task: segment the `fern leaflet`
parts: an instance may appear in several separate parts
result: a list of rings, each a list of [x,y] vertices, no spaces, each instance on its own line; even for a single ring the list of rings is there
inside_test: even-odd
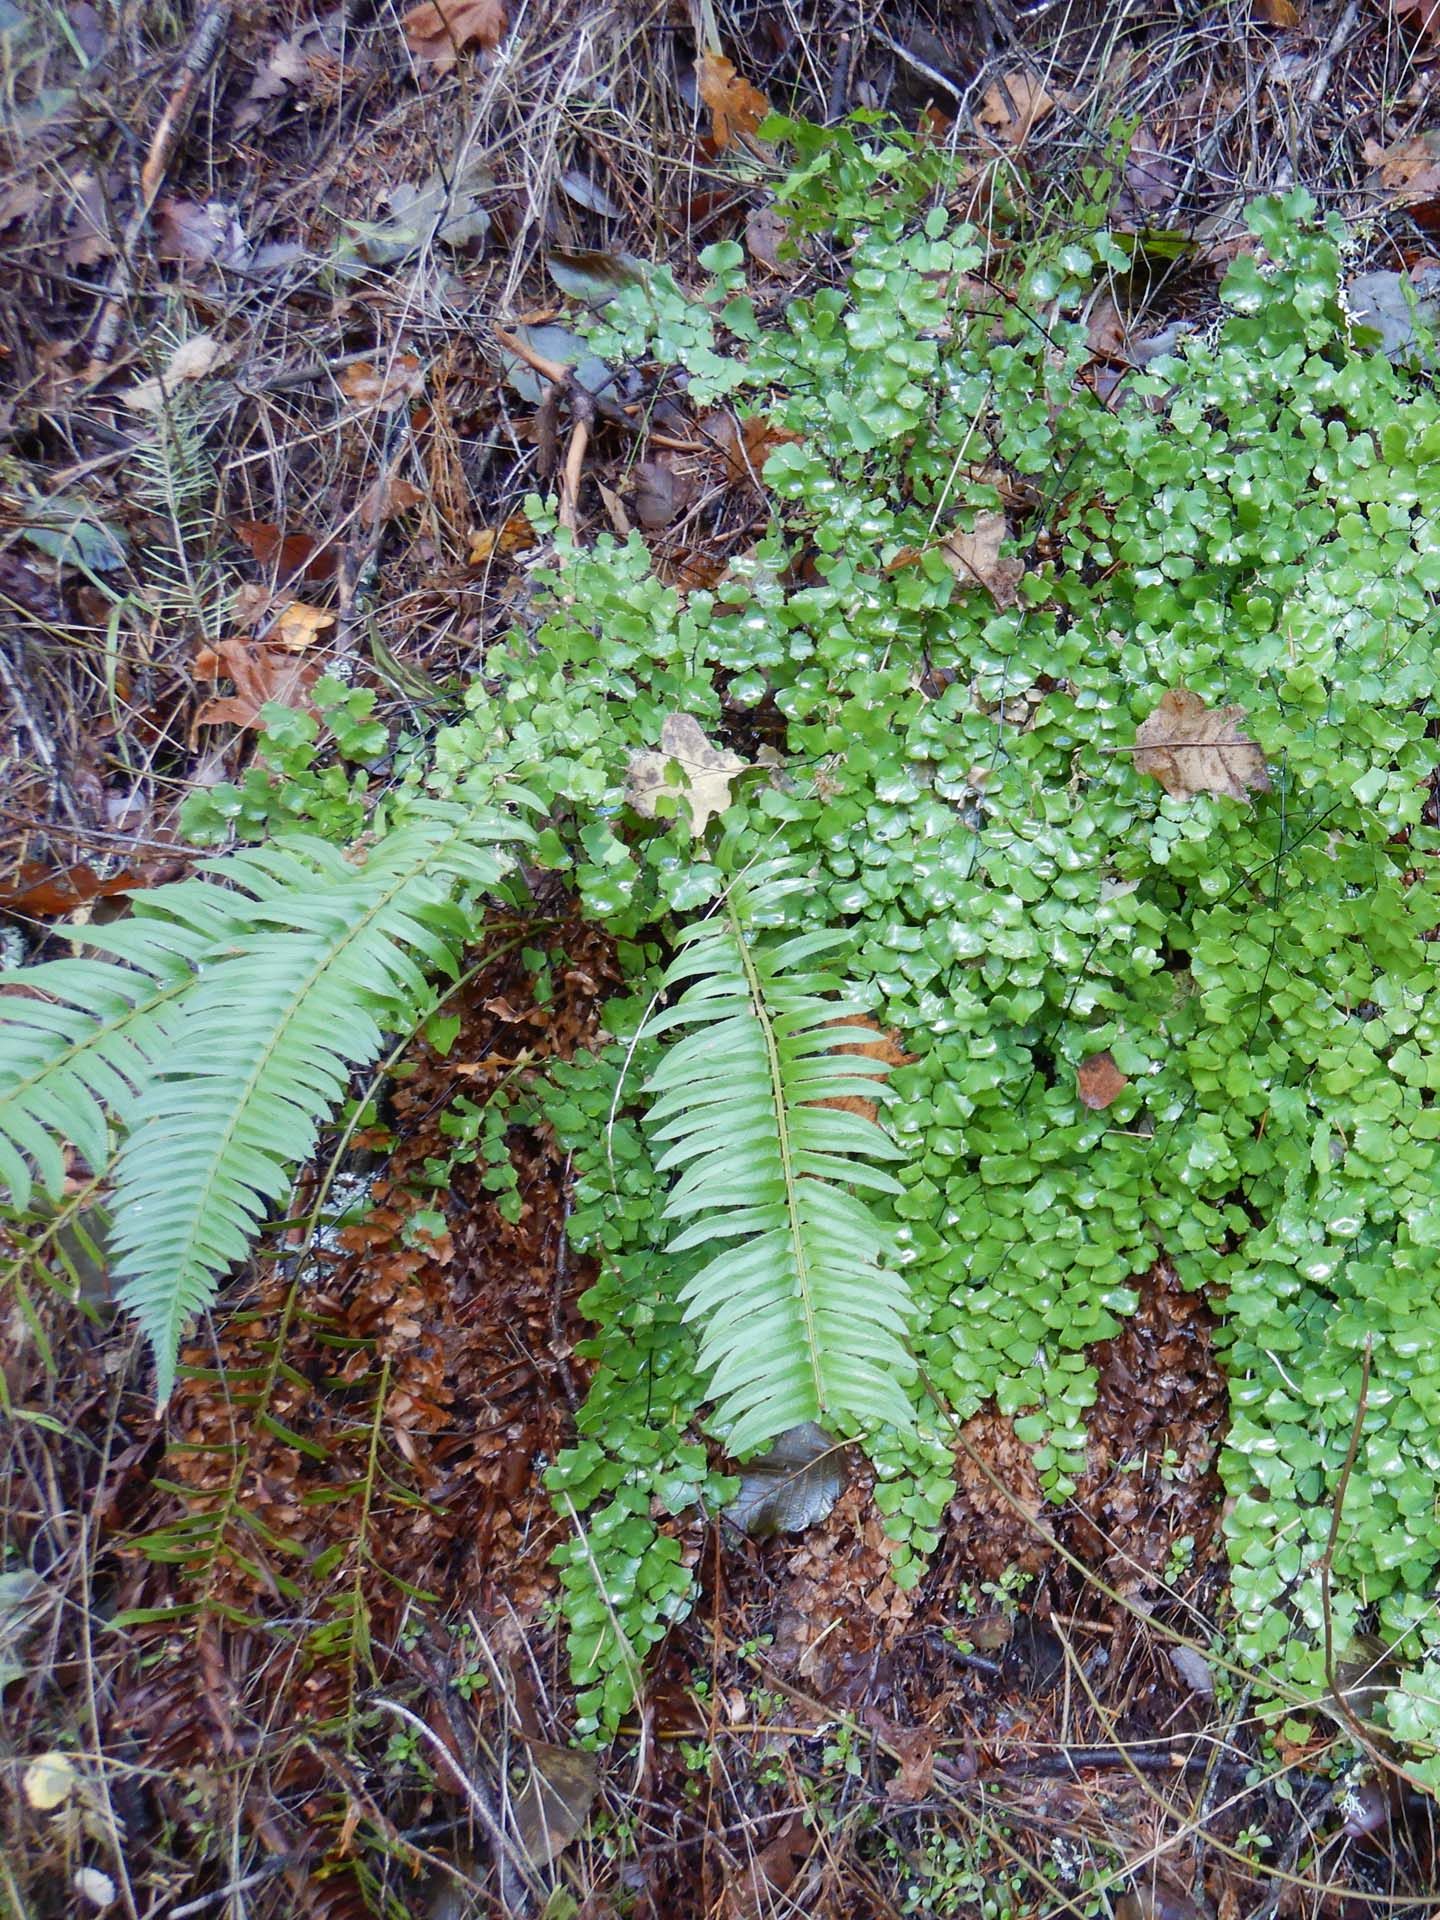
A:
[[[0,1172],[18,1208],[29,1203],[32,1164],[46,1192],[57,1198],[65,1180],[65,1144],[79,1149],[96,1173],[108,1164],[111,1125],[122,1135],[114,1172],[112,1245],[122,1301],[138,1318],[156,1353],[159,1399],[168,1398],[184,1323],[212,1301],[218,1280],[246,1249],[344,1092],[350,1071],[378,1054],[385,1029],[412,1025],[427,1001],[427,972],[453,973],[470,924],[453,899],[458,885],[474,894],[496,886],[508,864],[500,848],[528,831],[506,813],[431,802],[377,843],[360,866],[323,841],[297,836],[211,863],[213,879],[180,883],[139,897],[134,918],[86,936],[113,958],[57,961],[11,977],[45,998],[7,996],[0,1004]]]

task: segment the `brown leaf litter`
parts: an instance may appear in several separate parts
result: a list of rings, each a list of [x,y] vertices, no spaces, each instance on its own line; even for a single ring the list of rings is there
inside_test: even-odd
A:
[[[456,66],[460,54],[473,48],[488,52],[497,48],[509,25],[505,0],[423,0],[404,14],[401,24],[409,50],[443,76]]]
[[[1239,729],[1247,716],[1238,704],[1210,710],[1198,696],[1184,687],[1168,691],[1137,731],[1134,761],[1137,771],[1157,779],[1171,797],[1191,798],[1203,792],[1247,802],[1252,791],[1269,791],[1270,781],[1262,750]]]

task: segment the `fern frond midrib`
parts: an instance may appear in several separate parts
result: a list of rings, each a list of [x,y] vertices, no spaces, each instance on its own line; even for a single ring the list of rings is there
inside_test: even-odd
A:
[[[86,1027],[81,1035],[56,1055],[48,1059],[33,1073],[0,1089],[0,1106],[23,1097],[47,1079],[65,1070],[72,1061],[93,1051],[98,1041],[120,1032],[133,1022],[138,1024],[170,1000],[194,987],[193,975],[187,971],[145,1000],[136,1002],[108,1021]]]
[[[799,1176],[793,1163],[783,1077],[777,1042],[764,994],[742,926],[731,901],[726,902],[727,917],[741,963],[755,1019],[763,1039],[770,1078],[776,1129],[775,1139],[785,1190],[787,1231],[793,1259],[805,1332],[805,1346],[817,1407],[823,1415],[828,1409],[824,1378],[820,1363],[820,1338],[804,1240],[797,1188]]]
[[[280,1024],[272,1029],[267,1045],[252,1066],[239,1097],[231,1105],[229,1119],[210,1162],[210,1168],[202,1189],[203,1201],[191,1214],[191,1228],[178,1263],[183,1276],[196,1261],[201,1230],[208,1220],[218,1180],[229,1165],[230,1152],[240,1125],[250,1117],[250,1105],[261,1077],[292,1025],[307,1009],[309,998],[319,980],[330,971],[416,877],[435,864],[443,854],[443,845],[427,847],[425,854],[394,879],[393,884],[373,901],[364,916],[344,929],[344,938],[337,944],[324,944],[306,978],[292,989],[288,1008]],[[190,1311],[184,1304],[184,1288],[176,1287],[171,1332],[176,1342]]]

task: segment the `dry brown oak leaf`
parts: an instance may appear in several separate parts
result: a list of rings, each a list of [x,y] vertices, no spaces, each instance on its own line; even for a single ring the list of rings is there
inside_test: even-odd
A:
[[[770,111],[768,99],[737,72],[732,62],[718,53],[706,51],[697,63],[698,93],[712,115],[712,136],[717,149],[724,150],[738,137],[752,136]]]
[[[724,812],[731,803],[730,782],[749,765],[739,755],[711,744],[693,716],[684,713],[667,715],[662,727],[660,750],[634,753],[629,760],[625,798],[643,818],[655,818],[657,801],[663,797],[686,799],[689,805],[692,835],[700,836],[711,818]],[[677,785],[667,777],[672,761],[680,766],[683,784]]]
[[[1268,791],[1271,783],[1261,748],[1239,730],[1246,714],[1238,704],[1210,710],[1198,696],[1184,687],[1170,690],[1136,732],[1134,763],[1140,772],[1157,779],[1169,795],[1188,798],[1204,792],[1246,801],[1252,791]]]
[[[235,694],[210,699],[195,716],[195,726],[230,724],[243,728],[258,727],[263,706],[272,702],[313,713],[310,691],[321,672],[321,666],[275,647],[253,644],[237,639],[225,639],[212,648],[202,648],[195,661],[197,675],[211,680],[227,674],[234,684]]]

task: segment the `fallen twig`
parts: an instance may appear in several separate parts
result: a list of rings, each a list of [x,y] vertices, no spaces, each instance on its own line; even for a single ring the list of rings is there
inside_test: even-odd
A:
[[[1338,55],[1354,26],[1359,10],[1359,0],[1349,1],[1325,49],[1308,93],[1308,103],[1312,108],[1317,106],[1327,86]]]
[[[594,411],[593,400],[584,389],[577,386],[572,389],[573,425],[562,477],[558,516],[560,524],[574,533],[578,530],[578,494]]]
[[[527,343],[495,326],[493,335],[507,350],[515,354],[540,375],[556,384],[561,384],[569,380],[573,370],[569,365],[551,360],[537,353]]]
[[[229,0],[212,0],[194,27],[182,64],[179,81],[168,101],[154,133],[139,176],[139,197],[124,230],[111,274],[109,288],[95,326],[91,357],[83,378],[91,386],[105,376],[113,357],[126,301],[131,289],[131,265],[137,244],[165,178],[196,97],[200,81],[216,57],[230,23],[232,10]]]

